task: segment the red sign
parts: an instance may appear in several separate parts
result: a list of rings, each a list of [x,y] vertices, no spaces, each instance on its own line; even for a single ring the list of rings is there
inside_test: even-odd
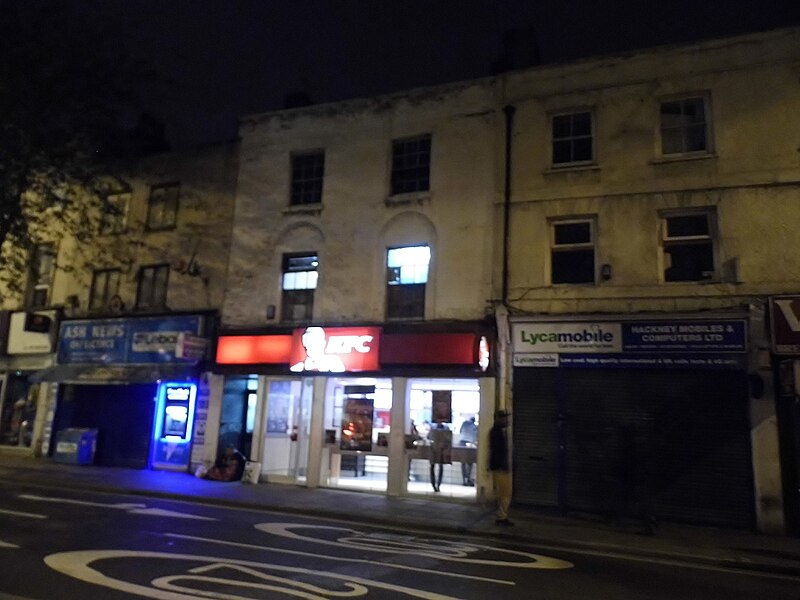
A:
[[[381,329],[377,327],[342,327],[326,328],[314,326],[294,331],[292,338],[292,347],[290,357],[290,369],[295,372],[344,372],[379,371],[379,345]]]
[[[789,296],[785,297],[772,297],[770,304],[771,314],[773,351],[777,354],[800,354],[800,296]]]
[[[245,336],[220,336],[218,340],[216,358],[217,364],[288,364],[292,341],[292,335],[247,335]]]

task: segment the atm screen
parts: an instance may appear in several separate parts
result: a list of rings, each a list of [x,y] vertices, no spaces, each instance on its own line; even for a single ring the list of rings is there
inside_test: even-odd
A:
[[[190,417],[191,402],[194,390],[194,385],[177,385],[173,384],[167,386],[165,390],[163,421],[161,434],[160,438],[173,437],[186,439],[189,433],[188,428]]]

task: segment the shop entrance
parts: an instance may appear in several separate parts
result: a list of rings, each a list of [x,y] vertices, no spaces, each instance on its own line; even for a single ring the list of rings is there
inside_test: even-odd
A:
[[[307,474],[311,409],[313,393],[313,378],[296,378],[286,379],[270,378],[267,382],[266,417],[262,455],[261,474],[269,480],[287,483],[305,483]]]
[[[223,393],[218,444],[218,451],[221,455],[227,447],[231,446],[238,450],[246,457],[251,459],[252,440],[257,402],[258,378],[254,375],[226,377]]]

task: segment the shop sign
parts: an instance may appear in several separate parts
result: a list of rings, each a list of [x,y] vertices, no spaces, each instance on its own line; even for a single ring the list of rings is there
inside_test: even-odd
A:
[[[185,333],[196,335],[200,331],[201,316],[177,316],[166,318],[119,319],[67,321],[61,323],[58,347],[58,363],[63,364],[75,363],[92,364],[150,364],[176,361],[180,336]]]
[[[623,340],[623,351],[694,352],[746,352],[746,322],[742,319],[737,320],[702,320],[670,321],[622,322]]]
[[[774,297],[770,299],[770,307],[772,331],[772,340],[773,352],[777,354],[792,355],[800,354],[800,296],[787,296],[785,297]]]
[[[290,357],[290,370],[296,372],[344,372],[375,371],[379,370],[379,345],[381,329],[376,327],[340,327],[326,328],[314,326],[296,330],[293,335]]]
[[[591,322],[538,322],[536,323],[516,323],[512,325],[513,349],[515,353],[561,353],[620,352],[622,347],[621,323]]]
[[[53,349],[53,335],[50,331],[50,327],[44,328],[31,327],[32,320],[30,313],[20,312],[11,313],[9,325],[8,344],[7,350],[9,355],[52,353]],[[40,311],[35,314],[40,322],[48,320],[52,323],[56,317],[56,311]]]

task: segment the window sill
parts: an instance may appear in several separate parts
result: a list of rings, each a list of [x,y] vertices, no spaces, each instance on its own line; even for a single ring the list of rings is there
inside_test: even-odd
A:
[[[385,206],[395,206],[406,205],[414,203],[420,204],[429,203],[431,199],[431,191],[425,191],[423,192],[411,192],[407,193],[390,195],[385,200]]]
[[[283,215],[312,215],[317,216],[321,214],[323,208],[321,203],[317,204],[297,205],[289,206],[283,210]]]
[[[564,173],[583,172],[600,172],[600,166],[595,163],[590,164],[565,164],[562,166],[557,166],[555,165],[545,169],[544,174],[549,175]]]
[[[656,165],[690,161],[697,161],[714,159],[718,158],[718,154],[711,152],[703,152],[699,153],[691,153],[671,155],[663,156],[655,158],[650,161],[650,164]]]

